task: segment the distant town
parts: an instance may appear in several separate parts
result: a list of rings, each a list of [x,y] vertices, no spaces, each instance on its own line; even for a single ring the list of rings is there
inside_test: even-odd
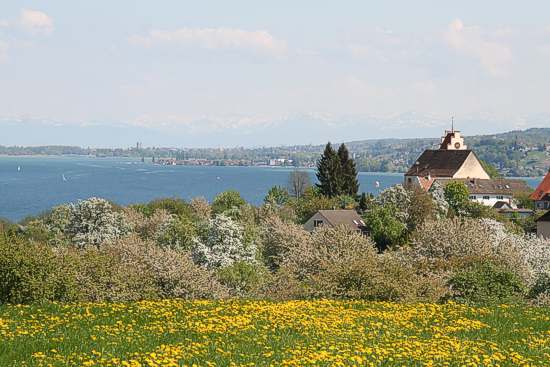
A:
[[[108,157],[122,157],[137,158],[145,162],[168,165],[219,166],[253,166],[314,168],[323,149],[323,145],[306,145],[271,147],[194,148],[146,147],[138,141],[132,148],[87,148],[71,146],[42,146],[36,147],[0,146],[0,155],[81,155],[101,158]],[[514,177],[539,177],[545,175],[550,164],[550,128],[534,128],[525,130],[489,135],[467,136],[469,146],[476,151],[477,156],[489,169],[494,168],[501,176]],[[406,172],[424,150],[432,148],[439,144],[438,138],[401,139],[384,139],[354,141],[346,143],[359,171],[366,172]]]

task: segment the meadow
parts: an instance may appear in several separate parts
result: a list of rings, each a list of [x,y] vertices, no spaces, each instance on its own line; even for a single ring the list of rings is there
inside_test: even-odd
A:
[[[187,301],[172,299],[123,303],[85,303],[0,306],[0,366],[7,366],[516,366],[546,366],[550,364],[550,309],[520,306],[472,307],[455,303],[435,304],[428,303],[406,304],[400,303],[352,301],[292,301],[280,302],[258,301]]]

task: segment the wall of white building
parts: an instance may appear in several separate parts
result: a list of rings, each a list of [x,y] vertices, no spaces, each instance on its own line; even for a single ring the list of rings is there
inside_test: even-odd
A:
[[[512,206],[513,206],[512,196],[510,195],[483,194],[471,194],[470,196],[470,200],[474,201],[487,206],[492,207],[498,202],[500,201],[504,201],[508,203]]]

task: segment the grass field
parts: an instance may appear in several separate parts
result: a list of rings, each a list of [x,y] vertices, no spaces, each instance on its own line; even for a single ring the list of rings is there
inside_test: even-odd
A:
[[[120,304],[51,304],[38,306],[0,306],[0,366],[270,366],[516,366],[550,366],[550,309],[500,306],[492,308],[474,308],[456,304],[422,304],[410,305],[386,303],[323,301],[297,301],[282,303],[254,301],[228,301],[224,302],[163,300]]]

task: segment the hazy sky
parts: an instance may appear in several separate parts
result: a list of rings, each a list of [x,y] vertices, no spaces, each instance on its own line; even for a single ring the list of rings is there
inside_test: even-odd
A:
[[[402,0],[368,1],[181,1],[129,1],[1,0],[0,5],[0,144],[71,144],[101,146],[128,145],[140,140],[146,145],[201,146],[270,145],[392,137],[436,136],[448,125],[452,114],[465,135],[531,127],[550,127],[550,1],[485,0],[481,1]]]

